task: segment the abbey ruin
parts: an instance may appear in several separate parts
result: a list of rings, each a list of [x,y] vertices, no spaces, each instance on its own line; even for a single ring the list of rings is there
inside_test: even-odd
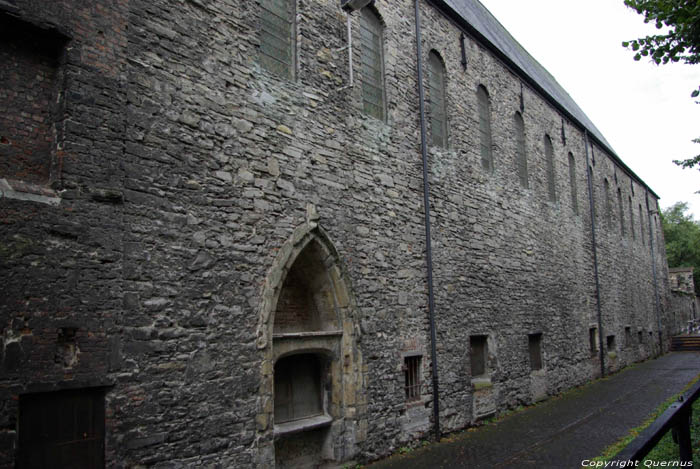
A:
[[[685,321],[672,307],[657,195],[631,170],[559,84],[508,33],[477,0],[389,0],[341,2],[337,0],[0,0],[0,258],[3,284],[0,305],[0,467],[329,467],[381,458],[409,443],[463,428],[517,406],[530,404],[663,352]]]

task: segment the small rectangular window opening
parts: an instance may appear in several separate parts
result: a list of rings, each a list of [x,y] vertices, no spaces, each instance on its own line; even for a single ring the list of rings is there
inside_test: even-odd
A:
[[[420,390],[421,385],[420,374],[420,366],[421,356],[410,356],[404,358],[404,369],[405,385],[406,401],[411,402],[420,400],[421,393]]]
[[[643,344],[643,340],[644,340],[643,336],[643,332],[642,331],[638,331],[638,340],[639,344]]]
[[[607,350],[610,351],[614,351],[615,349],[615,335],[610,335],[606,337],[607,346]]]
[[[471,371],[472,377],[481,376],[486,374],[487,367],[486,366],[486,360],[488,351],[487,348],[487,336],[483,335],[470,336],[470,353]]]
[[[630,327],[625,327],[625,346],[626,348],[632,346],[632,342],[633,342],[632,338],[631,329]]]
[[[541,352],[542,335],[540,332],[535,334],[529,334],[528,337],[529,349],[530,363],[531,371],[541,370],[543,368],[542,363],[542,350]]]
[[[595,328],[590,328],[589,331],[589,342],[590,352],[591,356],[595,356],[597,351],[597,329]]]

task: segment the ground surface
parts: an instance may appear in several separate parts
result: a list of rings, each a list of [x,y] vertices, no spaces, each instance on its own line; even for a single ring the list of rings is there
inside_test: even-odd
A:
[[[418,468],[558,468],[579,468],[584,460],[593,458],[633,428],[641,424],[647,415],[666,399],[679,392],[700,373],[700,352],[673,352],[659,358],[642,363],[602,380],[507,417],[502,420],[458,435],[436,444],[369,465],[369,469]]]

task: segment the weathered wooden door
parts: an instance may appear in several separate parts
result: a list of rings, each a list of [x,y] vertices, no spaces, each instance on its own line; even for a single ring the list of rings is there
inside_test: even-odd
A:
[[[104,401],[104,390],[97,388],[24,395],[20,397],[19,428],[19,446],[18,469],[60,468],[83,469],[103,468],[105,464],[104,457],[105,410]]]

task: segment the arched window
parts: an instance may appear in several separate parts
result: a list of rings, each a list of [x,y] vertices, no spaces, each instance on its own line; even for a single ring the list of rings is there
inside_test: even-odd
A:
[[[484,86],[480,85],[477,89],[477,103],[479,120],[480,142],[480,150],[483,168],[488,171],[493,171],[492,142],[490,107],[488,92]]]
[[[576,175],[575,160],[573,154],[570,152],[568,156],[569,162],[569,171],[570,181],[571,199],[572,209],[575,214],[578,214],[577,184],[576,179]]]
[[[436,51],[431,51],[429,55],[429,82],[430,116],[430,122],[432,142],[433,145],[445,148],[447,147],[447,125],[446,100],[445,69],[444,65],[439,55]]]
[[[360,20],[361,30],[361,80],[364,112],[369,115],[383,121],[385,114],[385,97],[383,63],[383,28],[380,18],[371,8],[362,8]]]
[[[556,194],[555,175],[554,158],[554,154],[553,147],[551,139],[549,135],[545,135],[544,140],[546,163],[547,179],[547,183],[549,200],[553,202],[557,200]]]
[[[606,177],[604,180],[604,192],[605,202],[604,213],[606,224],[610,227],[612,219],[612,214],[610,194],[610,186],[609,182]]]
[[[636,239],[636,234],[634,226],[634,214],[633,205],[632,201],[631,196],[628,196],[629,209],[630,223],[630,229],[632,236],[633,240]]]
[[[295,7],[296,0],[261,0],[260,29],[259,33],[260,43],[260,61],[262,66],[269,71],[279,76],[292,79],[295,71]]]
[[[619,189],[618,187],[617,194],[620,221],[620,225],[621,235],[625,237],[624,209],[623,206],[623,201],[621,191],[620,187]]]
[[[519,179],[522,187],[527,188],[529,187],[526,151],[525,132],[524,121],[522,115],[517,111],[514,116],[514,123],[516,143],[516,162]]]

